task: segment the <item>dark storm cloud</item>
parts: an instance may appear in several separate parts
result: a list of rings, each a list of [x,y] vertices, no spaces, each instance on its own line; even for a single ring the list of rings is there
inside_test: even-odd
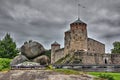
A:
[[[40,27],[53,28],[51,27],[55,28],[59,28],[58,29],[66,27],[62,25],[64,25],[64,22],[56,22],[49,20],[51,21],[42,20],[38,20],[36,21],[31,21],[29,24],[33,26]]]
[[[50,44],[55,40],[59,42],[63,45],[64,33],[64,31],[69,29],[69,25],[72,21],[76,20],[77,16],[77,0],[0,0],[0,37],[2,37],[6,31],[12,34],[15,40],[19,46],[23,44],[24,41],[32,39],[32,40],[36,40],[44,44],[46,48],[50,48]],[[99,37],[102,37],[103,39],[104,42],[104,38],[112,38],[115,36],[119,36],[118,30],[119,32],[120,28],[119,30],[120,20],[120,12],[119,5],[120,1],[118,0],[112,1],[114,0],[102,0],[104,1],[98,0],[80,0],[80,4],[85,6],[86,7],[85,9],[81,8],[80,9],[80,16],[88,25],[88,30],[90,33],[97,34],[99,39]],[[99,25],[95,31],[95,27]],[[102,29],[103,26],[106,29]],[[90,35],[94,37],[92,34]],[[112,16],[115,15],[117,16]]]
[[[106,34],[103,36],[101,37],[104,38],[109,38],[110,39],[111,38],[120,37],[120,33],[115,33],[111,34]]]
[[[32,3],[31,4],[30,0],[2,0],[0,3],[2,7],[0,7],[0,32],[5,33],[5,32],[9,32],[13,34],[14,34],[16,41],[21,44],[21,42],[25,41],[30,39],[39,40],[44,43],[51,42],[54,40],[62,40],[60,39],[62,35],[60,32],[63,32],[63,30],[65,27],[64,23],[61,19],[65,17],[60,17],[61,12],[58,14],[56,14],[56,11],[61,9],[58,8],[60,7],[55,7],[59,9],[51,9],[55,6],[51,6],[53,5],[51,4],[50,3],[51,7],[49,7],[46,4],[46,7],[42,5],[42,6],[38,5],[36,7],[36,5],[37,3],[41,4],[41,3],[43,4],[45,1],[46,0],[42,1],[37,0]],[[52,10],[47,10],[50,9]],[[57,17],[59,16],[60,18]],[[36,4],[35,2],[37,2]]]
[[[94,20],[94,24],[99,24],[97,25],[104,24],[105,24],[109,26],[110,27],[120,27],[120,17],[118,17],[118,18],[114,20],[115,19],[106,19],[102,18],[104,19],[99,19],[95,21]]]

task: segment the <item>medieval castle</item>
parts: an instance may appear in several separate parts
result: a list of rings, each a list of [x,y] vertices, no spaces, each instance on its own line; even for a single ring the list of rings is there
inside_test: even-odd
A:
[[[59,62],[65,64],[73,64],[71,63],[78,64],[120,64],[120,55],[114,54],[105,54],[105,44],[102,43],[93,39],[88,37],[87,32],[87,24],[82,21],[78,18],[79,19],[74,22],[70,24],[70,30],[69,30],[65,32],[64,43],[64,48],[61,49],[59,43],[55,42],[52,44],[51,45],[51,64],[54,64],[59,61]],[[62,61],[60,62],[59,60],[60,60]],[[64,60],[61,60],[62,59]]]

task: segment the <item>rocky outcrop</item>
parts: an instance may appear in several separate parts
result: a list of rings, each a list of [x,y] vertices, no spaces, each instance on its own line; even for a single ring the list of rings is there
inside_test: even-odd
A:
[[[67,75],[52,71],[46,70],[14,70],[10,71],[6,73],[0,73],[1,74],[3,75],[0,75],[0,80],[94,80],[93,77],[86,74],[76,75]]]
[[[27,57],[21,54],[17,56],[12,60],[13,61],[9,64],[12,65],[16,65],[22,63],[26,61],[29,61]]]
[[[42,55],[42,54],[45,50],[43,46],[39,43],[34,41],[32,41],[34,42],[30,41],[25,43],[24,44],[21,48],[21,54],[26,56],[27,58],[32,59],[40,55]]]
[[[29,61],[39,63],[41,65],[47,65],[51,62],[50,61],[49,57],[45,55],[45,50],[43,46],[39,43],[34,41],[28,41],[30,42],[25,42],[23,46],[21,47],[20,51],[21,51],[20,55],[16,56],[13,60],[12,59],[11,66],[13,66],[26,62],[24,61],[28,61],[31,62]]]
[[[51,63],[50,62],[49,58],[45,55],[41,55],[43,56],[35,57],[37,58],[33,59],[33,63],[34,62],[40,63],[40,65],[43,65]]]

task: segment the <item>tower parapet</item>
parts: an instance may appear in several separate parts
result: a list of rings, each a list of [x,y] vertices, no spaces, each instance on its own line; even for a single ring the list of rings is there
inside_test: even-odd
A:
[[[73,30],[81,29],[84,30],[86,29],[87,24],[82,21],[78,18],[79,19],[74,22],[70,24],[70,29]]]
[[[70,24],[70,31],[65,32],[65,52],[66,54],[70,52],[69,51],[71,52],[72,51],[82,50],[87,51],[87,24],[82,21],[78,18],[79,19],[74,22]]]

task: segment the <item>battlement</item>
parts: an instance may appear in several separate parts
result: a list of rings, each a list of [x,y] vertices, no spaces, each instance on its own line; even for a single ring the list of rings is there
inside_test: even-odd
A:
[[[74,22],[70,24],[70,26],[71,30],[75,30],[80,29],[85,30],[87,25],[87,24],[82,21],[79,19]]]

